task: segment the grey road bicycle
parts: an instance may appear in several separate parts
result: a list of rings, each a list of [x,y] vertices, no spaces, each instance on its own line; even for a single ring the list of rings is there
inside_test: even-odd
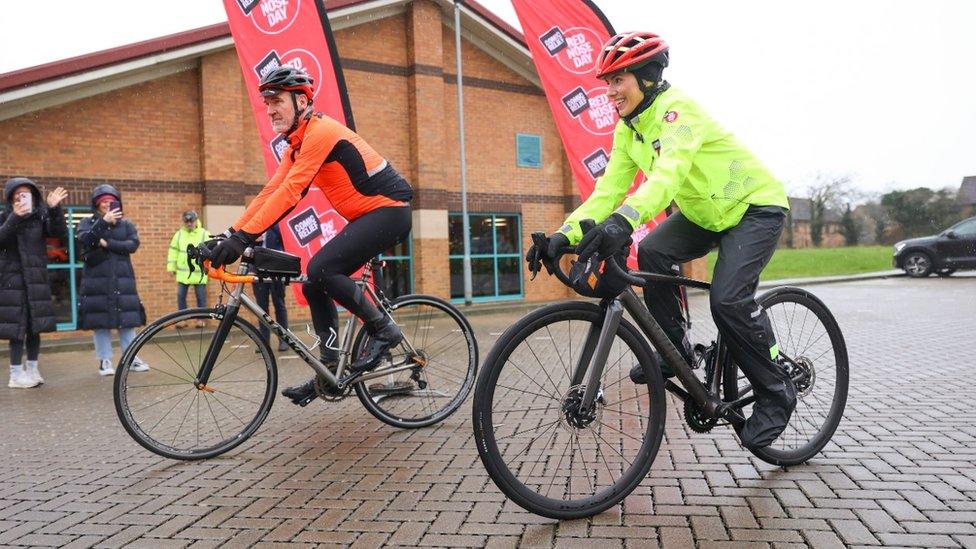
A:
[[[695,364],[687,364],[632,288],[653,281],[709,290],[709,283],[681,277],[627,270],[613,259],[604,262],[604,271],[624,281],[614,295],[598,302],[568,301],[536,309],[506,330],[489,352],[476,382],[473,411],[474,436],[481,460],[493,481],[508,498],[527,510],[549,518],[570,519],[591,516],[618,504],[640,484],[654,461],[664,434],[667,390],[683,402],[684,419],[692,431],[703,434],[719,426],[732,426],[738,433],[755,400],[750,384],[732,359],[720,336],[708,345],[695,345]],[[776,361],[789,372],[797,388],[798,404],[786,430],[772,445],[752,451],[758,458],[781,467],[804,463],[823,449],[839,425],[846,402],[848,387],[848,356],[842,332],[828,308],[809,291],[792,287],[778,287],[757,298],[770,317],[780,351]],[[579,279],[572,280],[560,267],[558,258],[545,266],[565,284],[578,288]],[[677,378],[665,380],[650,348],[657,350]],[[639,363],[647,384],[633,383],[628,372]],[[541,250],[546,248],[545,234],[532,235]]]
[[[341,337],[308,345],[273,319],[244,292],[244,285],[255,282],[304,282],[297,257],[263,248],[247,249],[236,274],[209,268],[210,278],[221,281],[223,302],[212,308],[189,309],[168,314],[146,326],[121,357],[114,383],[115,409],[124,428],[140,445],[161,456],[185,461],[219,456],[246,441],[269,415],[276,393],[278,372],[275,355],[254,324],[238,315],[242,307],[251,312],[317,373],[317,395],[327,401],[340,401],[355,392],[363,406],[380,421],[399,428],[418,428],[436,424],[456,412],[473,387],[478,361],[478,348],[474,333],[465,316],[450,303],[432,296],[408,295],[389,300],[384,294],[377,262],[368,262],[357,282],[374,302],[401,327],[405,340],[388,354],[376,369],[362,373],[352,372],[347,367],[365,355],[370,336],[352,314],[347,318]],[[336,371],[327,368],[312,351],[320,344],[341,351]],[[134,357],[154,354],[152,371],[130,375]],[[206,247],[189,248],[191,258],[210,268]],[[258,274],[246,274],[254,264]]]

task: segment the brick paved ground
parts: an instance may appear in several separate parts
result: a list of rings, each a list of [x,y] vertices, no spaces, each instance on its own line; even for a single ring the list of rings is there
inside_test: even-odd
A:
[[[376,421],[353,399],[299,409],[279,399],[266,423],[249,442],[226,456],[205,462],[185,463],[161,459],[137,446],[122,430],[112,406],[110,380],[97,377],[92,353],[80,352],[41,355],[47,385],[31,391],[1,390],[0,545],[201,547],[288,544],[370,547],[386,544],[399,546],[584,547],[867,546],[976,547],[976,413],[971,410],[976,308],[976,277],[875,280],[811,288],[833,309],[847,336],[852,366],[851,393],[845,417],[832,444],[810,464],[785,471],[755,460],[724,428],[705,435],[691,434],[671,401],[665,441],[650,475],[624,505],[587,520],[558,523],[529,514],[505,500],[485,474],[472,443],[469,404],[438,427],[401,432]],[[484,355],[499,333],[519,314],[472,316]],[[292,383],[304,375],[294,360],[283,360],[281,385]]]

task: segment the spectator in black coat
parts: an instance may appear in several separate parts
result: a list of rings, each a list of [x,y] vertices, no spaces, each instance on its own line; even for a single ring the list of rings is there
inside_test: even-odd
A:
[[[4,192],[5,203],[0,216],[0,338],[10,340],[10,388],[27,388],[34,387],[44,382],[38,368],[40,333],[55,331],[56,321],[47,270],[46,237],[67,238],[67,228],[60,204],[68,194],[59,186],[43,200],[41,192],[30,178],[16,177],[6,181]],[[27,363],[22,362],[25,344],[27,351]]]
[[[279,281],[273,282],[259,282],[253,284],[253,289],[257,303],[261,308],[270,313],[269,304],[269,298],[273,303],[277,322],[284,327],[288,328],[287,309],[285,302],[285,284]],[[283,251],[283,241],[277,225],[274,225],[264,233],[262,246],[272,250]],[[262,338],[270,344],[270,329],[262,322],[259,327]],[[288,345],[283,341],[279,339],[278,344],[278,351],[288,351]]]
[[[111,330],[118,329],[122,353],[135,338],[135,328],[145,324],[145,313],[137,292],[135,276],[130,257],[139,247],[139,238],[135,225],[123,217],[121,195],[112,185],[96,186],[92,193],[93,215],[80,221],[77,231],[78,246],[84,263],[79,300],[79,328],[93,330],[99,375],[114,375]],[[150,367],[137,356],[130,371],[147,371]]]

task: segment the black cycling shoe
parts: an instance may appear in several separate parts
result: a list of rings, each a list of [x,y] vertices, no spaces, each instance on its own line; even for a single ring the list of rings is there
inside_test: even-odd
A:
[[[293,404],[303,407],[307,406],[311,401],[317,398],[316,383],[316,379],[314,377],[301,384],[282,390],[281,394],[291,400]]]
[[[391,320],[387,317],[384,317],[383,322],[376,330],[370,333],[370,339],[365,356],[351,365],[349,369],[355,373],[361,373],[374,369],[379,363],[385,354],[402,342],[403,336],[399,327]]]
[[[655,351],[651,353],[655,361],[659,365],[663,377],[666,379],[675,377],[675,374],[663,359],[660,354]],[[638,363],[630,370],[629,375],[632,382],[636,384],[647,384],[642,365]]]

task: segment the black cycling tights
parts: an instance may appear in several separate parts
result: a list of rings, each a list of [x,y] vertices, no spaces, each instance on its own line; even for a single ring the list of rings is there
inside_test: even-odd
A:
[[[40,341],[40,334],[27,332],[25,340],[17,339],[12,339],[9,341],[10,353],[10,365],[22,365],[23,352],[26,341],[27,355],[27,360],[36,361],[39,355]]]
[[[322,356],[334,359],[337,355],[326,352],[325,346],[332,329],[338,335],[338,314],[333,299],[366,323],[374,323],[382,319],[382,315],[349,276],[369,260],[404,240],[410,232],[412,224],[411,207],[381,207],[360,217],[350,223],[315,254],[309,262],[307,270],[309,281],[303,285],[303,293],[309,303],[315,331],[322,339]]]

